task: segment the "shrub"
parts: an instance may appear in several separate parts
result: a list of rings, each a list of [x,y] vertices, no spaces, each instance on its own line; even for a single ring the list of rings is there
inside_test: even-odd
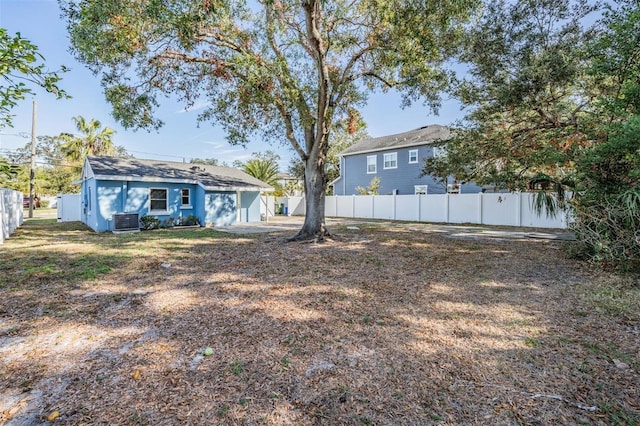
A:
[[[182,224],[185,226],[190,226],[199,225],[199,219],[192,214],[183,219],[183,220]]]
[[[159,228],[161,221],[160,219],[154,216],[146,215],[145,215],[140,218],[140,222],[142,223],[142,229],[147,230],[155,229]]]

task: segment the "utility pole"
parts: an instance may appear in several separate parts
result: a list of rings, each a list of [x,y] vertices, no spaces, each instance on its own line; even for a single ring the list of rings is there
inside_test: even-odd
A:
[[[32,124],[31,139],[31,155],[30,178],[30,193],[29,212],[28,217],[33,219],[33,214],[35,195],[35,169],[36,147],[36,129],[37,107],[36,101],[34,99],[33,104]]]

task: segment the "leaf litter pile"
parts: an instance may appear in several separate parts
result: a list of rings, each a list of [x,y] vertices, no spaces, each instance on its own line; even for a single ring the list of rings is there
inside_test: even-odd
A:
[[[125,235],[96,234],[77,224],[59,224],[44,220],[30,220],[0,247],[0,424],[149,424],[345,425],[562,424],[637,424],[640,420],[640,290],[634,278],[598,271],[567,257],[561,242],[540,240],[462,239],[428,231],[430,225],[374,224],[333,228],[333,239],[321,244],[283,242],[288,233],[233,235],[207,229],[188,231],[153,231]]]

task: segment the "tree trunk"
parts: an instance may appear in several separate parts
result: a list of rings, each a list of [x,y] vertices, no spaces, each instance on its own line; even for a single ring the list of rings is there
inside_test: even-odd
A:
[[[304,224],[298,233],[287,240],[291,241],[308,240],[322,241],[325,237],[329,235],[325,225],[325,194],[326,182],[324,161],[316,156],[315,158],[309,157],[306,162],[305,167],[305,203],[306,211]]]

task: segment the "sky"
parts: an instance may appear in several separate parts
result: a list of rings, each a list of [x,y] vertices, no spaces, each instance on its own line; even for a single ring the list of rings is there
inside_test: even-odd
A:
[[[290,159],[297,155],[284,139],[269,141],[255,139],[243,147],[233,146],[226,142],[222,127],[213,122],[197,122],[198,110],[185,111],[184,105],[170,99],[164,100],[156,116],[166,123],[159,131],[128,130],[119,125],[111,115],[111,108],[104,98],[99,76],[95,76],[69,53],[69,42],[64,20],[60,16],[60,11],[56,0],[0,0],[0,27],[6,28],[11,37],[18,32],[38,47],[50,71],[59,70],[62,64],[72,70],[63,74],[59,86],[73,98],[57,100],[55,96],[40,89],[35,90],[35,96],[29,96],[13,109],[13,128],[0,128],[0,155],[29,143],[32,126],[32,106],[34,99],[37,104],[36,136],[53,136],[63,133],[77,133],[72,117],[80,115],[87,119],[97,119],[105,126],[116,130],[113,141],[138,158],[171,161],[188,161],[193,158],[215,158],[230,165],[236,160],[245,161],[251,158],[253,153],[272,150],[281,156],[280,170],[286,173]],[[370,136],[376,137],[399,133],[431,124],[451,124],[463,115],[456,101],[444,101],[439,116],[433,115],[427,107],[416,105],[402,110],[400,95],[394,92],[371,94],[367,104],[361,111]]]

